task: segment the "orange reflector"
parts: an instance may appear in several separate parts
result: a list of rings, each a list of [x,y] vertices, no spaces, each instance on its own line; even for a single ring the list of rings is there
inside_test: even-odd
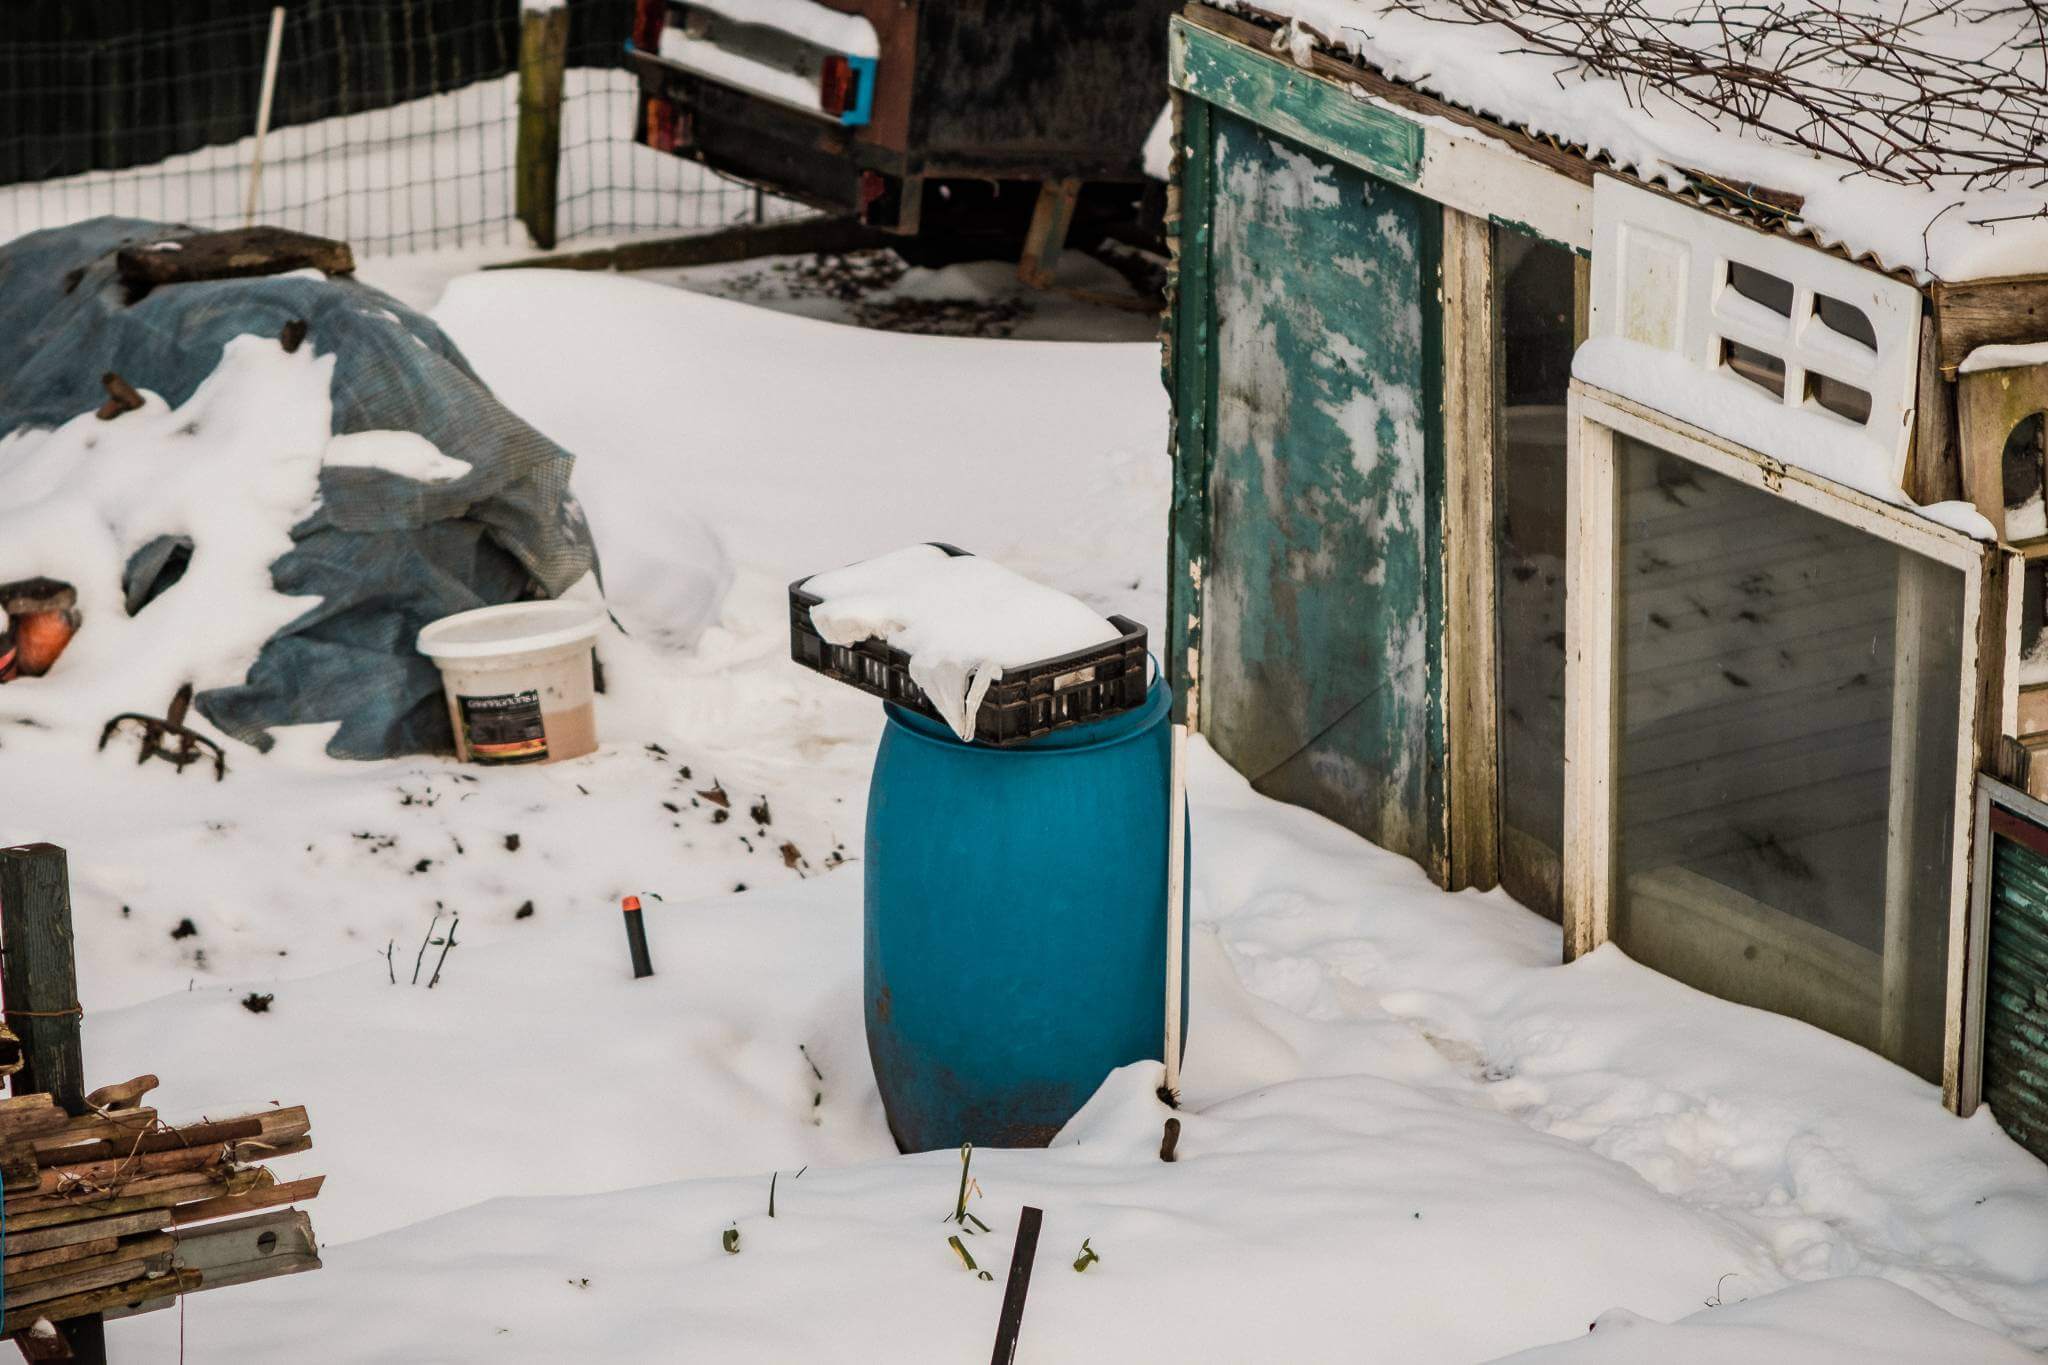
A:
[[[844,54],[831,54],[823,60],[820,76],[820,109],[827,115],[836,118],[843,116],[853,104],[855,84],[852,66]]]

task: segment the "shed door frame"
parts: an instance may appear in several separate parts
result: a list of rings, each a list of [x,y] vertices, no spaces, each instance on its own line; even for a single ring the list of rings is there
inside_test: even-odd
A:
[[[1444,593],[1436,724],[1445,752],[1429,875],[1448,889],[1494,887],[1498,870],[1497,737],[1492,671],[1493,331],[1490,268],[1492,228],[1501,224],[1586,254],[1592,243],[1591,172],[1580,180],[1513,149],[1495,132],[1414,116],[1382,99],[1361,98],[1356,71],[1326,59],[1306,67],[1266,48],[1270,34],[1233,15],[1198,7],[1170,20],[1169,66],[1175,139],[1167,228],[1174,250],[1165,364],[1174,407],[1174,468],[1164,644],[1168,675],[1176,682],[1175,718],[1199,731],[1202,721],[1203,588],[1210,561],[1209,481],[1216,357],[1210,316],[1214,113],[1222,110],[1439,204],[1443,221],[1437,296],[1441,391],[1428,404],[1440,430],[1445,505],[1438,530]]]
[[[2003,712],[1985,686],[1988,640],[1998,652],[2014,621],[2004,606],[2005,558],[1999,549],[1898,507],[1758,454],[1602,389],[1573,381],[1569,403],[1567,586],[1566,795],[1563,883],[1565,953],[1569,961],[1609,940],[1615,889],[1619,571],[1619,505],[1616,436],[1627,436],[1963,574],[1962,701],[1958,716],[1950,872],[1949,955],[1944,1016],[1943,1087],[1946,1104],[1961,1112],[1967,982],[1982,956],[1971,928],[1972,819],[1985,711]],[[2000,609],[1986,617],[1987,594],[1996,597]],[[2001,658],[1991,658],[1989,676],[2002,675]]]

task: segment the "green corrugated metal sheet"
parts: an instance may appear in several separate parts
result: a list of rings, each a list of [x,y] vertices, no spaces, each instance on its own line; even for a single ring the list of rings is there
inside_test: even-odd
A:
[[[1984,1039],[1984,1098],[2006,1131],[2036,1155],[2048,1161],[2048,859],[2011,839],[2000,837],[1994,847]]]

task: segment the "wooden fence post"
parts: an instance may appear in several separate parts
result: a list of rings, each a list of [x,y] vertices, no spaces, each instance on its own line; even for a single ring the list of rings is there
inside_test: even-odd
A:
[[[48,1092],[71,1115],[87,1113],[81,1045],[67,859],[64,849],[48,843],[0,849],[0,998],[10,1025],[20,1037],[24,1064],[9,1082],[14,1095]],[[97,1314],[58,1323],[76,1365],[105,1365],[102,1319]]]
[[[529,5],[522,14],[518,105],[519,111],[516,162],[516,211],[537,247],[551,250],[557,242],[556,220],[561,136],[562,98],[568,19],[566,4],[542,10]]]

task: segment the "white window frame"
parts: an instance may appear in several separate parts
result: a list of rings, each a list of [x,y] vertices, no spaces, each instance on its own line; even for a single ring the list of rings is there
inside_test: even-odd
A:
[[[1564,936],[1567,960],[1591,951],[1609,939],[1615,890],[1616,709],[1619,584],[1616,436],[1626,436],[1963,573],[1962,704],[1958,716],[1950,886],[1949,953],[1944,1020],[1943,1091],[1951,1110],[1961,1103],[1965,981],[1971,959],[1969,890],[1980,711],[2002,705],[1981,686],[1985,632],[1981,629],[1988,575],[2007,572],[1999,550],[1913,513],[1741,447],[1607,391],[1573,381],[1569,400],[1565,845],[1563,863]],[[1996,634],[2001,639],[2016,627],[2015,613],[2005,611]]]

